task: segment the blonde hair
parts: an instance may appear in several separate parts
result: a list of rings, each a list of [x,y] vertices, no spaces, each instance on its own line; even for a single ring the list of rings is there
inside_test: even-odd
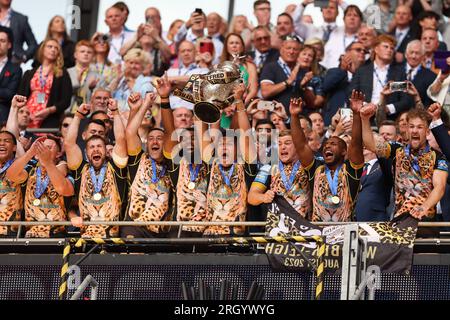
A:
[[[63,74],[64,62],[64,58],[62,53],[62,49],[58,41],[53,39],[47,39],[43,41],[43,42],[40,46],[38,51],[37,58],[41,65],[42,65],[43,61],[44,49],[48,42],[52,41],[56,43],[57,45],[58,51],[58,55],[55,62],[54,63],[53,72],[56,78],[60,78]]]
[[[143,50],[138,48],[134,48],[129,50],[126,54],[123,59],[126,62],[130,60],[139,60],[139,61],[145,69],[147,66],[152,64],[151,57],[151,55]]]

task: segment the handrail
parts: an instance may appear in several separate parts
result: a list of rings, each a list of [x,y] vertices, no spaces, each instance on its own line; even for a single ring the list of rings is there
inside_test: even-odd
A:
[[[151,221],[145,222],[123,221],[83,221],[84,226],[96,225],[115,226],[150,226],[154,225],[165,226],[215,226],[219,225],[224,226],[245,226],[249,227],[256,226],[266,226],[266,221],[238,222],[212,221],[206,222],[184,221]],[[0,221],[0,226],[35,226],[39,225],[62,226],[72,226],[72,223],[68,221],[41,221],[43,222],[35,221]],[[450,227],[450,222],[419,222],[418,227]],[[366,223],[364,222],[312,222],[313,225],[320,226],[332,226],[336,225],[359,224]]]

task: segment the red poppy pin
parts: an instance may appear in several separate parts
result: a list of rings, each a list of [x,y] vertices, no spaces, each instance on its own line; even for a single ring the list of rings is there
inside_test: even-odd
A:
[[[6,71],[4,76],[6,77],[10,77],[11,75],[10,71]]]

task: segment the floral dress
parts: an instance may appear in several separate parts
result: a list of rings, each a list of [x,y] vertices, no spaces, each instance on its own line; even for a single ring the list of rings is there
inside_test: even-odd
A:
[[[27,106],[30,112],[31,118],[28,128],[38,128],[42,125],[42,121],[35,120],[33,116],[38,112],[43,110],[47,108],[47,104],[49,99],[52,86],[54,78],[53,72],[50,72],[48,76],[43,78],[41,83],[40,74],[40,69],[38,69],[31,80],[30,86],[31,94],[27,102]],[[39,95],[43,93],[45,96],[43,102],[39,100]]]

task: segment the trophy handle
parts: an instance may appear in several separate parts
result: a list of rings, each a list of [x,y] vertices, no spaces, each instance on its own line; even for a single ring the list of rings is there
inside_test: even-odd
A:
[[[194,105],[194,107],[193,111],[196,117],[202,121],[203,122],[210,124],[215,123],[219,120],[221,115],[219,107],[211,103],[207,102],[199,102]]]

